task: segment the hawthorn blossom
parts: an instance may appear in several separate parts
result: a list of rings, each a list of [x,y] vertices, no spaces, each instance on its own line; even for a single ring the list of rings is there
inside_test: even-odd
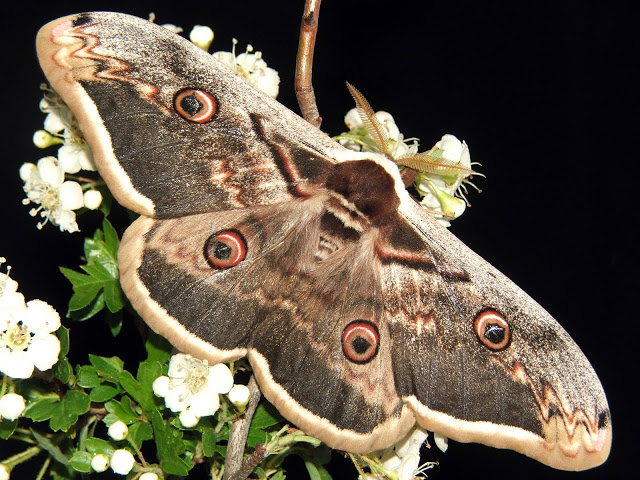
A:
[[[170,361],[168,375],[159,377],[153,382],[153,389],[155,394],[164,398],[166,406],[174,412],[189,412],[180,416],[180,419],[184,426],[194,426],[194,418],[212,415],[218,410],[220,405],[219,394],[229,393],[233,385],[233,377],[228,367],[223,364],[217,364],[210,367],[206,361],[199,360],[189,355],[180,353],[173,356]]]
[[[398,480],[410,480],[418,475],[431,466],[431,464],[426,464],[420,467],[420,448],[427,438],[428,432],[420,427],[416,426],[405,438],[395,445],[383,451],[381,456],[382,466],[387,470],[396,472]]]
[[[219,51],[211,54],[218,60],[232,69],[232,70],[272,98],[276,98],[279,92],[279,87],[280,79],[277,71],[269,67],[262,57],[262,52],[258,51],[253,54],[253,47],[248,45],[245,53],[236,56],[235,51],[235,46],[238,42],[233,38],[233,47],[232,52]]]
[[[57,362],[60,349],[60,343],[54,332],[61,326],[59,314],[49,305],[45,302],[40,300],[32,300],[25,304],[24,297],[16,291],[17,284],[6,275],[0,273],[0,371],[12,378],[30,378],[35,368],[44,371],[49,369]]]
[[[39,160],[37,166],[27,163],[21,167],[20,172],[25,184],[23,188],[28,197],[22,202],[26,205],[32,203],[39,204],[38,208],[32,208],[29,212],[31,216],[39,215],[46,220],[37,224],[39,230],[49,221],[59,227],[61,231],[75,232],[79,230],[76,220],[76,215],[74,211],[84,206],[82,187],[76,181],[65,181],[65,173],[56,157],[49,156]]]

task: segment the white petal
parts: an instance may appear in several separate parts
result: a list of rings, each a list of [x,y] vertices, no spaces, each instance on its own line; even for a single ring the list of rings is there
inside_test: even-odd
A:
[[[79,228],[76,222],[76,216],[74,212],[70,210],[58,210],[54,212],[55,214],[52,219],[53,223],[59,226],[61,231],[67,231],[70,233],[78,232]]]
[[[39,175],[43,182],[53,187],[58,187],[63,184],[64,176],[64,172],[59,168],[57,157],[49,156],[39,160],[37,166]]]
[[[384,126],[388,133],[389,138],[398,141],[400,136],[400,132],[396,124],[392,115],[385,111],[379,111],[375,113],[375,114],[380,123]]]
[[[419,455],[411,454],[404,457],[400,466],[398,470],[398,480],[411,480],[414,478],[414,474],[418,469],[420,459]]]
[[[77,154],[77,148],[75,145],[67,143],[60,147],[58,151],[58,157],[60,165],[64,172],[74,174],[80,171],[81,168],[79,158]]]
[[[22,182],[26,182],[28,181],[30,177],[32,172],[37,170],[37,169],[36,165],[30,162],[27,162],[23,163],[19,170],[20,178],[24,181]]]
[[[80,165],[83,170],[90,171],[97,171],[97,167],[93,158],[93,155],[88,145],[85,144],[78,148],[81,150],[78,153]]]
[[[210,27],[206,26],[199,25],[195,25],[190,33],[189,38],[192,42],[203,50],[207,51],[212,42],[214,38],[214,32]]]
[[[269,96],[274,99],[278,96],[279,90],[279,86],[280,80],[278,72],[273,69],[267,67],[264,72],[264,74],[259,76],[256,86],[263,92]]]
[[[169,389],[164,397],[165,401],[165,405],[173,412],[179,412],[187,408],[191,400],[191,395],[188,391],[186,387],[182,386],[172,386],[170,382]]]
[[[209,368],[208,384],[218,393],[227,394],[233,386],[233,376],[227,365],[221,363],[210,367]]]
[[[190,366],[190,362],[191,356],[183,353],[179,353],[172,356],[170,360],[169,365],[168,376],[171,378],[185,378],[189,370]]]
[[[448,448],[448,438],[441,434],[437,432],[434,432],[434,442],[439,449],[443,452],[445,452]]]
[[[420,427],[415,427],[407,436],[396,445],[397,454],[402,458],[408,455],[413,454],[419,455],[420,448],[427,438],[428,432]]]
[[[49,112],[44,121],[44,129],[53,134],[57,134],[64,130],[66,126],[65,122],[58,110]]]
[[[218,394],[211,394],[211,392],[204,390],[192,396],[189,407],[192,413],[198,417],[202,417],[212,415],[219,409],[220,403]]]
[[[37,334],[42,333],[44,334],[54,332],[60,328],[61,325],[59,313],[51,306],[47,303],[41,300],[36,299],[29,301],[26,305],[27,309],[25,315],[25,322],[30,332],[33,332]]]
[[[360,117],[356,108],[352,108],[352,109],[348,111],[344,118],[344,122],[349,130],[352,130],[359,127],[363,125],[362,119]]]
[[[60,351],[60,343],[58,338],[52,334],[48,334],[46,335],[36,335],[31,341],[29,347],[26,352],[29,359],[32,364],[41,371],[45,371],[51,368],[57,362]]]
[[[11,351],[6,348],[2,348],[0,351],[0,371],[12,378],[28,378],[33,374],[34,366],[27,356],[26,352],[19,350],[13,350]]]
[[[65,181],[61,186],[59,190],[59,196],[61,208],[65,210],[75,210],[84,206],[84,196],[80,184],[74,181]]]
[[[11,421],[16,419],[20,417],[24,410],[26,406],[25,399],[21,395],[13,393],[8,393],[0,398],[0,415],[1,417]]]

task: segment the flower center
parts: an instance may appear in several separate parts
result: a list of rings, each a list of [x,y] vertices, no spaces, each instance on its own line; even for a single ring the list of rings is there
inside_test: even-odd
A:
[[[207,381],[207,377],[209,372],[208,366],[202,363],[199,364],[199,365],[194,362],[189,366],[191,367],[185,378],[185,383],[189,388],[193,394],[199,392],[205,385]]]
[[[32,335],[28,330],[23,321],[18,321],[18,322],[10,324],[6,330],[0,333],[0,342],[12,350],[26,350],[29,346]]]

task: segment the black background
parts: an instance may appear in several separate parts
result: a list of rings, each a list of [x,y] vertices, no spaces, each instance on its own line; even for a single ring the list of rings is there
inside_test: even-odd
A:
[[[322,4],[314,68],[314,85],[325,131],[333,135],[343,130],[342,116],[353,104],[343,82],[350,81],[367,96],[374,109],[391,111],[404,135],[419,137],[425,151],[445,133],[452,133],[469,143],[472,160],[481,163],[486,179],[476,178],[482,194],[470,193],[472,207],[450,228],[457,236],[526,290],[557,318],[582,348],[600,376],[610,403],[614,428],[612,453],[606,465],[580,474],[555,471],[521,455],[473,444],[452,443],[444,456],[433,447],[428,455],[442,464],[428,474],[433,479],[473,477],[571,479],[610,478],[635,471],[632,462],[640,445],[636,432],[637,322],[633,292],[637,285],[630,258],[636,220],[637,155],[634,143],[638,126],[634,94],[639,84],[635,70],[638,58],[635,18],[629,2],[542,1],[538,2],[351,2],[327,0]],[[76,267],[81,253],[82,234],[61,233],[50,224],[39,232],[25,205],[18,169],[23,161],[35,162],[45,154],[32,146],[31,135],[41,127],[44,116],[38,112],[40,73],[33,45],[38,26],[61,15],[93,10],[114,10],[145,17],[154,10],[158,23],[175,23],[189,31],[193,24],[208,24],[217,32],[212,50],[230,50],[232,37],[239,38],[239,54],[250,42],[282,76],[280,102],[298,112],[293,91],[294,67],[302,0],[250,2],[103,2],[86,0],[41,4],[22,2],[4,10],[3,91],[0,230],[0,256],[6,256],[27,300],[40,297],[64,313],[71,290],[56,266]],[[87,351],[111,356],[121,351],[100,321],[72,328],[72,347],[77,362],[85,362]],[[91,233],[99,216],[90,214],[79,218],[80,229]],[[335,478],[357,478],[340,462],[334,471]],[[135,335],[129,326],[119,341]],[[558,365],[571,376],[571,365]]]

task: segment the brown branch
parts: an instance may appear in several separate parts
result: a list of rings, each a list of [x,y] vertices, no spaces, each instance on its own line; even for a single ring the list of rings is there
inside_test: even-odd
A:
[[[312,67],[314,50],[318,27],[318,19],[321,0],[305,0],[305,8],[301,25],[299,45],[296,62],[295,90],[303,118],[308,122],[318,128],[320,127],[322,120],[319,114],[312,84]]]
[[[250,392],[250,399],[245,411],[239,419],[233,423],[230,430],[224,469],[224,480],[245,480],[253,470],[257,464],[252,467],[245,475],[244,472],[248,467],[247,462],[255,456],[259,456],[256,452],[243,463],[243,456],[250,424],[261,397],[261,393],[254,376],[252,375],[247,386]],[[257,445],[256,451],[259,449]]]

